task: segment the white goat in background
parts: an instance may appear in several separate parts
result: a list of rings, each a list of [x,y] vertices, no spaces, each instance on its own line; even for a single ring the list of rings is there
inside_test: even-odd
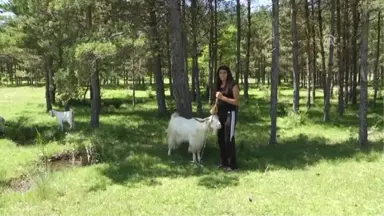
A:
[[[203,119],[199,118],[195,118],[187,119],[181,116],[177,113],[173,113],[169,122],[167,131],[168,139],[168,155],[171,155],[171,150],[177,148],[183,142],[189,141],[189,145],[188,152],[193,154],[193,162],[196,163],[196,157],[197,155],[197,160],[200,164],[201,158],[200,154],[203,147],[207,138],[209,130],[217,131],[221,128],[221,124],[219,120],[217,115],[212,115]]]
[[[56,117],[58,124],[58,129],[61,129],[63,132],[63,123],[66,122],[70,125],[70,129],[73,129],[75,125],[74,116],[73,110],[71,109],[68,111],[66,111],[62,112],[51,109],[49,112],[51,116],[52,117]]]

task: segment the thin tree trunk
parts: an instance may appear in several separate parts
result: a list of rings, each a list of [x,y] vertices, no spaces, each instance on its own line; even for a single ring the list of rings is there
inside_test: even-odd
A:
[[[99,74],[98,62],[96,61],[95,65],[92,65],[93,69],[94,68],[92,73],[91,76],[92,97],[91,106],[91,127],[94,128],[98,128],[99,126],[99,116],[101,105],[100,85]]]
[[[311,29],[312,29],[309,16],[310,16],[309,9],[308,1],[305,1],[304,6],[305,4],[305,13],[307,26],[306,36],[307,56],[308,67],[307,74],[307,103],[306,103],[308,110],[311,106],[311,74],[313,74],[313,63],[312,59],[311,40],[312,36]]]
[[[367,117],[368,93],[367,82],[368,64],[367,60],[368,56],[368,46],[369,24],[369,12],[368,3],[364,3],[366,4],[363,9],[362,19],[363,19],[362,29],[361,42],[361,62],[360,79],[361,83],[360,84],[361,88],[360,99],[360,121],[359,138],[359,142],[361,146],[368,146],[368,135],[367,130],[368,126]]]
[[[214,27],[214,15],[213,11],[214,11],[212,3],[212,0],[209,0],[210,21],[209,40],[209,78],[208,82],[209,94],[209,104],[212,104],[215,98],[215,87],[213,86],[214,82],[214,60],[213,62],[214,56],[213,58],[214,52],[214,45],[213,47],[214,33],[213,31]]]
[[[132,69],[132,88],[131,86],[132,90],[132,106],[134,107],[136,104],[136,85],[135,78],[136,80],[135,75],[135,69],[134,67],[135,63],[134,59],[132,59],[131,66],[132,66],[131,71]]]
[[[218,48],[218,16],[217,9],[218,5],[217,0],[214,0],[215,7],[214,8],[214,28],[213,26],[214,32],[214,40],[213,53],[214,63],[213,78],[213,83],[215,87],[217,83],[217,78],[214,74],[215,74],[218,68],[218,58],[217,54]]]
[[[248,8],[247,6],[248,12],[248,24],[247,41],[246,60],[246,68],[244,76],[244,91],[245,103],[248,104],[249,100],[248,90],[249,86],[248,81],[249,70],[250,62],[250,48],[251,30],[251,0],[248,0]]]
[[[202,116],[202,107],[200,95],[199,74],[198,58],[197,41],[197,0],[191,0],[192,18],[192,31],[193,43],[192,48],[193,46],[192,53],[192,58],[193,63],[192,67],[192,71],[194,75],[195,80],[196,94],[197,110],[197,114],[198,116]]]
[[[50,97],[50,83],[49,79],[50,79],[49,75],[49,71],[50,71],[48,63],[46,63],[45,68],[45,90],[46,106],[46,110],[47,112],[52,109],[52,105]],[[7,66],[9,65],[7,62]]]
[[[331,21],[330,44],[329,51],[328,70],[326,84],[324,112],[324,121],[327,122],[330,120],[330,94],[333,70],[333,65],[334,45],[335,25],[335,1],[331,1]]]
[[[53,62],[53,58],[52,56],[48,56],[47,59],[48,63],[48,67],[49,83],[49,89],[50,99],[52,104],[55,104],[55,91],[54,81]]]
[[[338,46],[337,51],[338,67],[339,73],[338,84],[339,82],[338,89],[338,112],[340,116],[343,116],[344,110],[344,96],[343,92],[344,86],[343,87],[344,81],[344,57],[342,54],[342,50],[345,49],[342,45],[341,38],[342,38],[341,25],[341,9],[340,0],[337,0],[337,36],[338,34],[337,40]]]
[[[152,58],[155,75],[156,83],[156,94],[158,109],[158,114],[162,115],[165,114],[166,110],[165,97],[164,89],[164,85],[163,81],[161,60],[162,58],[160,52],[159,53],[160,47],[160,41],[157,28],[156,6],[156,0],[153,0],[150,9],[150,13],[152,42],[153,60]]]
[[[182,30],[181,28],[182,35],[182,39],[184,54],[184,65],[186,74],[188,75],[189,73],[188,68],[189,70],[188,63],[188,42],[187,31],[187,27],[186,4],[186,0],[181,0],[181,11],[182,9],[181,16],[181,22]],[[192,101],[195,101],[196,97],[195,80],[193,72],[190,74],[192,75],[192,79],[191,92],[190,91]]]
[[[316,57],[317,53],[316,44],[316,39],[315,24],[311,25],[312,41],[313,60],[312,65],[313,65],[312,78],[312,93],[313,103],[315,103],[316,93],[316,74],[318,70],[317,69],[317,64]],[[314,0],[311,0],[311,16],[310,20],[314,20],[315,18]]]
[[[350,60],[350,48],[348,47],[349,39],[349,11],[348,9],[349,5],[348,0],[344,0],[345,5],[344,6],[344,26],[343,30],[344,34],[343,39],[344,55],[345,65],[344,63],[345,75],[345,79],[344,102],[344,109],[348,106],[349,98],[349,79],[350,69],[349,71],[350,64],[349,66]]]
[[[291,22],[292,38],[293,44],[292,42],[293,59],[292,57],[293,63],[293,82],[294,92],[293,109],[295,113],[299,113],[299,98],[300,100],[299,91],[300,91],[299,86],[299,68],[298,49],[299,47],[297,35],[297,25],[296,21],[297,13],[296,4],[295,0],[291,0],[291,7],[292,15]]]
[[[171,98],[173,98],[172,78],[171,69],[171,62],[170,45],[170,34],[168,29],[166,32],[166,40],[167,60],[169,84],[170,94]],[[168,12],[167,13],[167,21],[169,24],[170,20],[170,16]]]
[[[352,105],[356,105],[357,103],[357,79],[358,69],[357,54],[358,50],[357,41],[357,37],[359,24],[358,17],[358,1],[360,0],[354,0],[353,9],[352,8],[353,18],[353,30],[352,49],[352,59],[353,71],[352,90],[351,95],[352,93]]]
[[[322,70],[321,77],[324,94],[324,105],[325,103],[326,82],[326,78],[325,80],[326,74],[325,56],[325,52],[323,40],[323,30],[322,13],[321,4],[321,0],[318,0],[318,13],[319,31],[320,43],[322,62]]]
[[[272,4],[273,26],[273,44],[272,67],[272,72],[271,101],[271,130],[269,144],[273,145],[277,143],[277,102],[278,81],[279,65],[279,47],[280,49],[279,40],[279,0],[272,0]]]
[[[381,12],[379,9],[378,16],[378,23],[377,30],[378,34],[377,38],[376,55],[374,73],[374,91],[373,106],[376,107],[377,94],[378,90],[379,79],[378,74],[379,74],[378,67],[379,63],[380,51],[381,32]]]
[[[241,26],[240,9],[240,0],[236,0],[237,2],[236,8],[237,20],[237,33],[236,42],[237,46],[236,51],[236,71],[235,75],[237,77],[235,78],[237,83],[238,82],[240,77],[239,78],[240,66],[240,53],[241,31]]]

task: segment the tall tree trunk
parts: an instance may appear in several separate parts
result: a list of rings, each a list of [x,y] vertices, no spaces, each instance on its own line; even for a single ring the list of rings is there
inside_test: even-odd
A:
[[[363,21],[362,27],[361,42],[361,57],[360,84],[361,88],[360,92],[360,121],[359,138],[359,142],[361,146],[368,146],[368,135],[367,131],[368,125],[367,119],[368,99],[367,76],[368,70],[368,64],[367,60],[368,56],[368,46],[369,24],[369,13],[368,2],[363,7],[362,21]]]
[[[188,46],[189,48],[188,42],[187,31],[187,27],[186,4],[186,0],[181,0],[181,11],[182,9],[181,16],[181,22],[182,30],[181,28],[182,34],[182,41],[184,53],[184,69],[188,77],[189,72],[188,69],[189,69],[188,64]],[[191,93],[191,101],[195,101],[196,99],[196,94],[195,83],[195,78],[193,72],[191,73],[192,77],[192,81],[191,90],[190,95]]]
[[[318,14],[319,30],[320,46],[321,50],[322,64],[322,70],[321,77],[324,94],[324,105],[325,103],[326,81],[325,76],[326,78],[326,73],[325,56],[325,52],[323,40],[323,28],[322,13],[321,4],[321,0],[318,0]]]
[[[181,18],[179,4],[180,6],[180,0],[169,0],[170,14],[171,18],[170,27],[171,33],[170,35],[172,39],[171,47],[172,63],[172,71],[174,95],[176,104],[177,112],[182,116],[186,118],[192,118],[192,108],[189,90],[188,81],[188,75],[185,69],[185,64],[184,49],[182,41],[181,24]]]
[[[237,19],[237,33],[236,42],[237,46],[236,51],[236,74],[235,72],[236,79],[235,77],[237,83],[238,82],[240,77],[239,78],[240,66],[240,53],[241,31],[241,24],[240,9],[241,11],[240,4],[240,0],[236,0],[237,2],[236,9]]]
[[[277,143],[277,102],[278,81],[279,71],[279,51],[280,47],[279,42],[279,0],[272,0],[272,4],[273,26],[273,44],[272,67],[272,72],[271,79],[272,77],[271,96],[271,130],[269,144],[273,145]]]
[[[311,25],[312,41],[313,60],[312,65],[313,65],[312,78],[312,93],[313,103],[315,103],[316,93],[316,74],[318,70],[317,69],[317,63],[316,58],[317,54],[316,43],[316,39],[315,24]],[[311,0],[311,18],[310,20],[314,21],[315,17],[315,11],[314,4],[315,6],[314,0]]]
[[[379,65],[380,50],[381,32],[381,10],[379,10],[378,15],[378,22],[377,31],[378,33],[377,38],[376,55],[374,73],[374,91],[373,106],[376,107],[377,94],[378,90],[379,78],[378,76],[379,72],[378,64]]]
[[[345,63],[344,65],[345,75],[345,79],[344,102],[344,108],[348,106],[349,98],[349,79],[350,57],[350,49],[348,45],[349,43],[349,17],[349,9],[348,11],[349,5],[348,0],[344,0],[345,5],[344,6],[344,26],[343,30],[344,34],[343,38],[344,56]]]
[[[193,46],[192,53],[192,62],[193,60],[192,70],[194,75],[195,81],[196,94],[197,110],[197,114],[198,116],[202,116],[202,107],[200,95],[199,73],[198,59],[197,40],[197,0],[191,0],[192,18],[192,31],[193,43],[192,48]]]
[[[214,0],[215,7],[214,8],[214,28],[213,26],[214,32],[214,40],[213,53],[214,63],[213,78],[213,82],[214,86],[216,86],[218,79],[217,81],[217,76],[214,75],[216,72],[218,68],[218,58],[217,54],[218,48],[218,15],[217,11],[218,5],[218,0]]]
[[[52,56],[48,56],[48,65],[49,81],[49,89],[50,99],[52,104],[55,104],[55,89],[54,80],[53,63],[53,58]]]
[[[46,110],[47,112],[52,109],[52,105],[50,97],[50,80],[49,71],[50,71],[48,62],[46,62],[45,67],[45,90],[46,106]],[[7,67],[9,64],[10,63],[7,63]],[[9,70],[9,67],[8,68]]]
[[[356,105],[357,103],[357,81],[358,67],[357,56],[358,48],[357,44],[358,30],[359,25],[358,16],[358,1],[360,0],[354,0],[353,9],[352,7],[353,19],[353,28],[352,51],[352,59],[353,71],[352,90],[351,95],[352,93],[352,105]]]
[[[132,106],[134,107],[136,104],[136,84],[135,79],[136,81],[135,72],[135,59],[133,58],[131,63],[132,79]]]
[[[213,0],[209,0],[210,21],[209,40],[209,78],[208,82],[209,94],[209,104],[212,104],[215,98],[215,88],[213,84],[214,84],[214,60],[213,54],[214,56],[214,44],[213,46],[214,34],[213,30],[214,28],[214,17],[212,1]]]
[[[338,64],[339,76],[338,81],[339,85],[338,86],[338,112],[340,116],[343,116],[344,110],[344,97],[343,93],[344,85],[343,87],[344,81],[344,57],[342,54],[342,52],[344,48],[342,45],[341,38],[342,38],[342,34],[341,29],[342,31],[341,24],[341,9],[340,0],[337,0],[337,45],[338,43],[337,50],[337,54]]]
[[[311,43],[312,35],[311,31],[312,29],[310,21],[310,17],[308,1],[305,1],[304,5],[305,7],[305,13],[307,26],[306,27],[306,36],[307,56],[308,67],[307,74],[307,103],[306,103],[308,110],[311,106],[311,74],[313,74],[313,65],[312,56]]]
[[[162,59],[161,54],[159,51],[160,49],[160,41],[157,28],[156,6],[156,0],[153,0],[151,5],[150,8],[150,14],[152,43],[152,47],[153,57],[152,61],[155,74],[156,84],[156,94],[158,109],[158,114],[162,115],[165,114],[166,110],[165,97],[164,89],[164,85],[163,81],[161,59]]]
[[[166,32],[166,40],[167,60],[169,84],[170,94],[171,98],[173,98],[172,78],[171,69],[171,56],[170,51],[170,34],[168,29]],[[170,17],[169,12],[166,13],[167,19],[167,23],[171,22],[170,21]]]
[[[99,73],[98,62],[96,61],[95,65],[91,65],[91,69],[92,67],[93,69],[91,76],[92,97],[91,104],[91,127],[94,128],[98,128],[99,126],[99,116],[101,107],[101,103],[100,86]]]
[[[292,38],[292,43],[293,59],[292,57],[293,63],[293,84],[294,90],[293,107],[293,111],[296,113],[300,112],[299,111],[299,98],[300,100],[299,91],[300,91],[299,84],[299,66],[298,51],[299,47],[297,35],[297,25],[296,21],[297,13],[296,3],[295,0],[291,0],[291,14],[292,18],[291,22]]]
[[[326,83],[325,96],[324,115],[324,121],[327,122],[330,120],[330,94],[332,78],[333,70],[333,65],[334,45],[335,25],[335,1],[331,1],[331,15],[330,44],[329,50],[328,69]]]
[[[247,41],[246,60],[246,68],[244,76],[244,91],[245,103],[248,104],[249,100],[248,90],[249,86],[248,79],[250,63],[250,48],[251,30],[251,0],[248,0],[248,6],[247,4],[248,14],[248,24]]]

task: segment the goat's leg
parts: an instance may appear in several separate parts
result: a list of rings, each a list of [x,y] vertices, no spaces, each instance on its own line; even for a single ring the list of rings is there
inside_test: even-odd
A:
[[[191,162],[196,163],[196,153],[192,153],[193,155],[193,161]]]
[[[67,121],[69,124],[70,125],[70,129],[74,128],[73,127],[73,123],[71,121]]]
[[[63,122],[60,122],[60,125],[61,131],[64,131]]]
[[[196,151],[198,162],[199,163],[201,163],[201,159],[200,152],[198,151]]]
[[[169,134],[168,137],[168,156],[172,155],[171,154],[171,150],[175,148],[175,139],[173,135],[171,134]]]

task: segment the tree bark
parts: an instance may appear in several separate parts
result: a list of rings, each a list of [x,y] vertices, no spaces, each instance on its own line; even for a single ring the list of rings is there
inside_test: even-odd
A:
[[[344,96],[343,92],[344,86],[344,57],[341,52],[345,49],[342,45],[341,40],[342,36],[341,27],[341,9],[340,0],[337,0],[337,36],[338,34],[337,40],[338,46],[337,51],[338,67],[339,73],[338,84],[339,82],[338,89],[338,112],[340,116],[343,116],[344,110]],[[347,22],[347,20],[344,21]]]
[[[352,98],[352,105],[356,105],[357,101],[357,76],[358,72],[357,55],[358,50],[357,41],[357,37],[359,24],[358,17],[358,1],[360,0],[354,0],[354,3],[352,8],[353,20],[353,30],[352,49],[352,63],[353,69],[352,90],[351,94]]]
[[[311,25],[312,41],[313,60],[312,65],[313,65],[312,78],[312,93],[313,103],[315,103],[316,93],[316,82],[317,64],[316,57],[317,53],[316,44],[316,39],[315,24]],[[315,13],[314,4],[315,6],[314,0],[311,0],[311,19],[309,20],[314,20],[315,18]]]
[[[214,77],[214,47],[213,43],[214,39],[214,12],[213,14],[214,11],[212,3],[212,0],[209,0],[210,21],[209,40],[209,78],[208,82],[209,94],[209,104],[212,104],[215,100],[215,96]]]
[[[323,30],[322,13],[321,4],[321,0],[318,0],[318,14],[319,30],[320,46],[321,50],[322,64],[322,70],[321,77],[322,82],[321,83],[323,87],[324,95],[324,103],[325,105],[325,101],[326,83],[326,73],[325,56],[325,52],[323,40]]]
[[[379,72],[378,64],[379,65],[380,50],[381,32],[381,12],[379,9],[378,16],[378,20],[377,31],[378,33],[377,38],[376,55],[374,73],[374,91],[373,106],[376,107],[377,94],[378,90],[379,78],[378,76]]]
[[[244,75],[244,91],[245,103],[248,104],[249,100],[248,90],[249,88],[248,78],[249,74],[250,60],[250,48],[251,30],[251,0],[248,0],[247,8],[248,12],[248,24],[247,41],[246,60],[246,69]]]
[[[50,80],[49,74],[50,68],[49,70],[49,66],[46,62],[45,67],[45,90],[46,106],[46,110],[47,112],[52,109],[52,105],[50,97],[50,83],[49,78]],[[9,65],[7,62],[7,66]]]
[[[240,0],[236,0],[237,2],[236,8],[237,20],[237,33],[236,42],[237,46],[236,53],[236,71],[235,75],[237,77],[235,78],[237,83],[238,82],[240,77],[239,78],[240,66],[240,49],[241,49],[240,45],[241,39],[241,26],[240,9]]]
[[[151,25],[152,47],[153,57],[152,61],[155,74],[156,84],[156,94],[158,109],[158,114],[162,115],[165,114],[166,110],[165,98],[164,87],[162,72],[162,70],[161,59],[162,59],[160,51],[160,41],[157,29],[156,5],[156,0],[153,0],[151,5],[150,8],[150,17]]]
[[[192,73],[194,74],[195,82],[196,94],[197,110],[197,114],[198,116],[202,116],[202,107],[200,93],[199,72],[198,60],[197,39],[197,12],[197,0],[191,0],[192,18],[192,32],[193,42],[192,49],[193,51],[192,58],[193,63],[192,68]]]
[[[180,0],[170,0],[169,2],[171,22],[170,23],[171,36],[172,40],[171,46],[172,66],[173,88],[177,111],[180,115],[186,118],[192,118],[192,108],[189,90],[188,81],[188,75],[185,70],[185,64],[184,49],[182,41],[180,6]]]
[[[305,4],[305,13],[307,26],[306,30],[306,36],[307,56],[307,61],[308,65],[307,74],[306,79],[307,77],[307,103],[306,103],[308,110],[311,106],[311,74],[313,74],[313,65],[312,56],[311,43],[312,35],[311,31],[312,29],[310,21],[309,8],[308,1],[305,1],[304,6]]]
[[[327,122],[330,120],[330,94],[332,78],[333,70],[333,65],[334,45],[335,25],[335,1],[331,1],[331,16],[330,43],[329,52],[328,69],[326,83],[325,96],[324,115],[324,121]]]
[[[95,64],[96,65],[92,65],[93,69],[91,76],[92,97],[91,104],[91,127],[94,128],[98,128],[99,126],[99,117],[101,106],[100,86],[98,63],[97,60]]]
[[[171,65],[170,42],[170,34],[168,29],[166,32],[166,40],[167,57],[168,75],[169,81],[169,85],[170,95],[172,99],[173,97],[172,78],[171,69]],[[167,23],[171,22],[170,21],[170,16],[168,11],[167,13]]]
[[[296,24],[297,17],[297,13],[296,4],[295,0],[291,0],[291,22],[292,38],[293,44],[292,42],[293,59],[292,57],[293,63],[293,84],[294,90],[293,107],[293,111],[296,113],[300,112],[299,111],[299,98],[300,100],[299,91],[300,91],[299,84],[299,68],[298,49],[299,47],[297,35],[297,22]]]
[[[362,19],[363,19],[362,29],[361,42],[361,57],[360,84],[361,88],[360,99],[360,121],[359,138],[359,142],[361,146],[368,146],[368,135],[367,131],[368,125],[367,119],[368,91],[367,84],[368,62],[367,60],[368,56],[368,46],[369,24],[369,12],[368,3],[364,3],[366,4],[363,9]]]
[[[279,0],[272,0],[272,4],[273,26],[273,44],[272,67],[272,74],[271,79],[272,77],[271,96],[271,130],[269,144],[273,145],[277,143],[277,102],[278,81],[279,65],[279,47],[280,49],[279,40]]]
[[[344,26],[343,30],[344,34],[343,39],[344,55],[345,65],[344,63],[345,76],[344,101],[344,109],[348,106],[349,98],[349,74],[350,64],[349,66],[350,60],[350,48],[348,47],[349,39],[349,11],[348,9],[349,5],[348,0],[344,0],[345,5],[344,6]]]

